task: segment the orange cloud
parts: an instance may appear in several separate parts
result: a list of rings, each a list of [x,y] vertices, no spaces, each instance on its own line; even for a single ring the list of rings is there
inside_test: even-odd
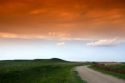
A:
[[[0,38],[9,39],[29,39],[27,40],[32,39],[36,39],[47,40],[51,40],[64,41],[75,41],[73,40],[78,41],[86,41],[90,40],[85,38],[75,37],[71,36],[71,34],[59,32],[58,33],[54,32],[50,32],[46,35],[31,35],[21,34],[7,33],[0,33]],[[60,45],[60,42],[59,43]],[[61,43],[62,45],[62,42]]]
[[[27,39],[45,39],[46,37],[45,36],[37,35],[22,35],[9,33],[0,33],[0,38],[13,38],[14,40],[14,38]]]
[[[103,38],[114,37],[118,36],[122,38],[124,38],[125,33],[125,23],[124,25],[125,19],[125,4],[124,6],[125,1],[123,0],[0,0],[0,32],[23,34],[26,38],[26,35],[30,35],[34,34],[39,36],[39,34],[41,38],[41,35],[48,36],[49,31],[50,32],[54,32],[57,34],[57,38],[67,39],[68,40],[73,38],[76,39],[80,39]],[[59,37],[61,36],[56,33],[64,33],[62,32],[67,33],[67,36]],[[16,37],[19,36],[14,34],[12,35],[11,33],[11,37]]]

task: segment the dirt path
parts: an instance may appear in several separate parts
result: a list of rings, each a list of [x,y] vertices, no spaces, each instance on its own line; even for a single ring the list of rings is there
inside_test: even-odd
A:
[[[101,73],[93,70],[89,68],[88,68],[85,66],[79,66],[81,67],[77,67],[76,70],[76,72],[77,70],[79,74],[82,79],[87,81],[87,83],[125,83],[125,81],[111,76],[104,74]]]

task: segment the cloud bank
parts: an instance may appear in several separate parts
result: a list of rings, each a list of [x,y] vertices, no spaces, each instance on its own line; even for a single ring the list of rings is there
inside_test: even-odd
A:
[[[113,46],[117,45],[121,43],[121,41],[116,38],[112,39],[105,39],[99,40],[92,42],[87,43],[87,46],[96,47],[102,47]]]

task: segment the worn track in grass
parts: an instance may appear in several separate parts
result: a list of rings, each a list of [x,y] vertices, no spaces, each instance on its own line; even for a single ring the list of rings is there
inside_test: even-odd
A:
[[[82,79],[87,81],[87,83],[125,83],[125,80],[123,80],[113,77],[109,75],[104,74],[91,69],[86,66],[80,66],[76,68],[76,70],[79,74]]]

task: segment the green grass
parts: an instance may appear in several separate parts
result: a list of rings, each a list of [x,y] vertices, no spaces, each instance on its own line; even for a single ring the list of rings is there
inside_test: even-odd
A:
[[[72,78],[73,82],[71,83],[88,83],[85,81],[81,80],[81,78],[79,76],[77,71],[73,71],[75,72],[71,72],[73,73]]]
[[[125,79],[125,64],[120,64],[116,65],[93,65],[89,67],[92,68],[103,73],[111,75],[117,77],[121,79]]]
[[[54,59],[55,60],[34,60],[24,61],[26,60],[22,61],[21,60],[9,61],[0,61],[0,83],[86,83],[84,82],[83,82],[77,74],[77,72],[75,72],[72,70],[75,66],[80,65],[82,64],[76,63],[67,62],[63,61],[59,61]]]

